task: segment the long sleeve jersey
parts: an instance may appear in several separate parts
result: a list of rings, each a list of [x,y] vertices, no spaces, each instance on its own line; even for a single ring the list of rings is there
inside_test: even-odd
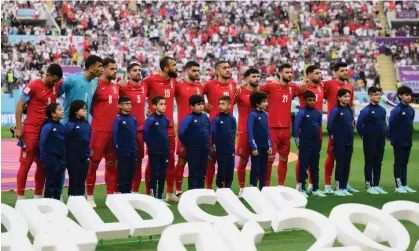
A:
[[[255,109],[249,114],[247,124],[247,129],[249,145],[251,146],[252,151],[262,148],[268,148],[272,146],[270,138],[270,131],[268,125],[268,117],[267,113],[263,110],[259,111]]]
[[[356,126],[357,130],[361,137],[365,136],[385,137],[386,129],[386,111],[383,107],[379,105],[370,104],[363,108],[360,112]]]
[[[237,127],[237,125],[235,117],[228,113],[221,113],[216,116],[212,122],[211,127],[211,134],[213,143],[216,147],[216,151],[219,153],[223,153],[232,154],[235,152],[235,138]]]
[[[169,147],[168,130],[170,122],[167,116],[163,115],[165,114],[159,115],[154,112],[151,116],[146,119],[143,132],[143,139],[147,145],[149,154],[156,155],[169,155]]]
[[[210,121],[207,115],[202,113],[191,113],[184,118],[181,122],[178,132],[178,136],[181,142],[185,145],[187,149],[209,149],[210,127]]]
[[[390,112],[389,125],[389,136],[392,146],[404,146],[408,147],[412,146],[413,132],[413,123],[415,115],[415,110],[409,105],[405,105],[400,103]]]
[[[73,156],[73,155],[89,157],[90,153],[90,143],[92,131],[90,124],[87,120],[77,120],[68,122],[65,126],[65,131],[67,147],[67,153]]]
[[[138,147],[136,137],[138,125],[137,123],[137,119],[133,116],[129,114],[121,114],[114,120],[112,132],[113,139],[113,143],[118,155],[121,156],[137,156],[138,151]]]
[[[314,108],[309,108],[305,107],[297,113],[294,125],[293,131],[293,135],[297,140],[300,144],[306,144],[315,145],[320,143],[320,129],[322,125],[322,113],[318,110]]]

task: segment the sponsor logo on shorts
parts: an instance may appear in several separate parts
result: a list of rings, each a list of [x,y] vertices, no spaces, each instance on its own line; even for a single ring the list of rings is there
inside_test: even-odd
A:
[[[180,147],[179,151],[180,149],[180,152],[182,152],[184,151],[184,147]]]
[[[90,155],[93,156],[94,155],[94,151],[93,148],[90,152]]]
[[[23,158],[26,158],[27,156],[27,152],[23,152],[22,155]]]

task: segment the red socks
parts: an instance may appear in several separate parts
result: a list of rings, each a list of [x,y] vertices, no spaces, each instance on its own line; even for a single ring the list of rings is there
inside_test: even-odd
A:
[[[278,166],[277,173],[278,171],[278,185],[279,185],[283,186],[285,182],[287,171],[287,161],[284,161],[280,160]]]
[[[335,158],[332,156],[328,154],[328,155],[325,162],[325,185],[331,185],[331,180],[333,173],[334,168],[334,164]]]
[[[182,188],[183,176],[185,164],[177,163],[176,166],[175,171],[176,169],[176,178],[175,182],[176,186],[176,191],[182,191]]]
[[[216,162],[214,160],[210,159],[209,159],[207,168],[206,177],[206,188],[208,189],[212,189],[213,184],[213,180],[215,173],[215,166]]]
[[[246,171],[246,167],[247,163],[245,163],[239,162],[237,168],[237,173],[239,185],[240,188],[244,188],[245,187]]]
[[[266,179],[265,186],[270,186],[271,177],[273,162],[269,162],[268,160],[267,172],[266,175]]]

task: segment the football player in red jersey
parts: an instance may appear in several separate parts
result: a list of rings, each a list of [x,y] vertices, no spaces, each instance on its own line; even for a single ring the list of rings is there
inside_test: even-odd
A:
[[[60,81],[63,75],[62,68],[57,64],[52,64],[48,67],[47,72],[43,78],[35,80],[26,85],[16,107],[16,123],[15,132],[16,138],[20,140],[21,151],[19,160],[20,164],[17,176],[17,193],[18,199],[24,199],[24,195],[28,172],[34,160],[36,164],[35,179],[35,198],[41,198],[45,181],[45,172],[44,167],[40,160],[39,151],[39,138],[41,128],[46,118],[46,108],[48,104],[55,103],[62,81]],[[22,118],[25,105],[28,113],[22,127]]]
[[[239,198],[241,198],[245,186],[246,172],[246,168],[251,151],[248,141],[247,130],[247,123],[249,114],[253,111],[253,109],[250,103],[250,95],[257,90],[258,86],[259,86],[260,76],[259,70],[254,68],[249,68],[244,74],[246,85],[240,86],[241,92],[234,98],[238,108],[239,121],[238,124],[238,142],[237,146],[236,155],[240,157],[240,160],[237,166],[237,170],[238,180],[240,188],[239,194]]]
[[[314,93],[316,97],[315,109],[323,113],[323,106],[324,90],[323,86],[321,82],[321,71],[319,66],[315,65],[311,65],[306,68],[306,74],[308,81],[306,88],[306,91],[310,91]],[[312,178],[310,168],[309,171],[309,183],[307,193],[311,193],[313,188]],[[300,93],[298,96],[300,104],[302,110],[305,106],[304,97],[304,93]],[[297,161],[295,171],[296,179],[298,185],[299,179],[299,169],[300,163],[298,159]],[[323,138],[322,133],[322,129],[320,129],[320,141]]]
[[[89,168],[86,183],[86,191],[87,189],[88,200],[92,207],[96,207],[93,195],[96,181],[96,173],[99,164],[102,158],[105,157],[105,179],[107,194],[112,194],[116,192],[116,182],[117,176],[116,155],[112,140],[112,130],[113,122],[118,115],[118,106],[119,86],[111,81],[116,79],[117,68],[116,61],[111,58],[105,58],[103,62],[104,71],[101,77],[93,98],[91,111],[92,117],[92,136],[90,145],[91,151]]]
[[[204,86],[204,93],[207,97],[208,103],[207,110],[205,111],[209,112],[211,122],[220,112],[218,105],[218,101],[220,97],[225,96],[229,96],[233,102],[229,110],[229,114],[233,114],[234,99],[236,91],[236,83],[231,78],[231,69],[229,63],[226,61],[218,61],[215,65],[216,79],[208,81]],[[210,157],[208,164],[206,175],[206,188],[212,189],[213,180],[215,172],[216,157],[216,153],[213,148],[211,148]],[[212,142],[209,144],[212,145]]]
[[[128,82],[124,86],[120,86],[119,92],[120,96],[126,96],[130,98],[132,102],[132,106],[131,113],[137,120],[138,126],[137,131],[138,159],[137,157],[136,171],[133,179],[132,188],[132,192],[138,192],[141,183],[142,173],[142,160],[144,157],[144,143],[142,135],[143,135],[143,129],[145,118],[145,107],[147,92],[147,86],[142,83],[141,68],[138,63],[131,63],[127,68],[128,78]]]
[[[339,89],[344,88],[350,90],[351,95],[350,106],[354,111],[354,102],[353,104],[354,96],[354,90],[352,84],[348,83],[348,72],[347,63],[341,62],[334,65],[334,69],[336,79],[325,81],[324,83],[325,99],[327,100],[328,114],[328,118],[332,110],[337,104],[337,93]],[[325,193],[333,193],[331,186],[331,177],[333,173],[334,168],[334,164],[335,158],[333,152],[333,142],[329,137],[328,141],[327,156],[325,163]],[[347,186],[347,191],[351,193],[357,192],[359,191],[348,185]],[[352,113],[355,114],[355,112]]]
[[[148,108],[147,115],[151,114],[154,110],[151,101],[153,97],[159,95],[164,97],[166,101],[166,114],[170,121],[168,133],[170,151],[169,156],[169,161],[166,176],[167,191],[166,200],[178,203],[179,199],[174,192],[175,172],[174,156],[176,140],[175,138],[174,123],[173,119],[174,107],[175,87],[177,83],[176,79],[177,75],[177,69],[176,62],[173,58],[165,57],[160,60],[160,65],[161,73],[152,75],[143,80],[143,84],[147,87],[148,91],[147,95],[148,101]],[[151,174],[149,163],[147,163],[145,174],[146,188],[146,193],[150,195],[150,188],[149,183]]]
[[[191,109],[189,103],[189,98],[193,95],[199,95],[203,96],[203,92],[204,86],[199,82],[200,74],[200,65],[194,61],[190,61],[185,64],[184,68],[186,75],[185,81],[175,86],[175,96],[177,107],[177,116],[178,114],[177,122],[179,126],[180,123],[187,115],[191,113]],[[176,194],[179,198],[182,193],[182,184],[183,178],[184,168],[186,164],[186,150],[180,140],[177,140],[177,146],[176,153],[178,156],[178,161],[175,168],[176,172]]]
[[[291,103],[293,98],[301,93],[301,91],[294,83],[290,83],[293,77],[292,65],[288,64],[281,64],[278,68],[280,79],[260,86],[260,91],[268,93],[268,125],[271,133],[272,149],[272,155],[269,156],[268,161],[268,167],[266,179],[266,185],[269,186],[270,182],[272,167],[276,153],[279,153],[279,164],[277,169],[278,175],[278,185],[284,186],[287,170],[288,157],[290,150],[290,145],[291,133],[290,129],[291,125]]]

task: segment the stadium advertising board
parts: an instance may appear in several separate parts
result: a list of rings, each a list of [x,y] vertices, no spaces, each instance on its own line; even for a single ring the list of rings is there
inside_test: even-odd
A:
[[[106,205],[119,222],[105,223],[91,207],[83,196],[71,196],[66,205],[59,200],[47,199],[39,199],[17,200],[15,208],[2,204],[2,223],[8,231],[2,233],[2,250],[17,250],[21,251],[34,250],[95,250],[99,240],[111,240],[132,237],[160,235],[158,251],[175,251],[186,250],[185,245],[195,245],[196,250],[238,251],[257,250],[255,244],[262,242],[266,230],[277,232],[289,229],[303,229],[312,234],[316,239],[309,250],[388,250],[406,250],[410,244],[410,237],[408,232],[398,220],[407,220],[419,226],[419,203],[407,201],[395,201],[384,204],[382,209],[360,204],[351,203],[338,205],[333,209],[328,217],[312,210],[306,209],[307,199],[296,190],[288,187],[275,186],[277,187],[264,187],[261,192],[255,187],[244,188],[243,198],[255,212],[249,210],[230,189],[198,189],[185,192],[178,205],[177,209],[186,222],[173,225],[174,215],[166,204],[150,196],[142,194],[115,194],[107,196]],[[215,216],[201,209],[199,204],[215,205],[216,201],[222,206],[227,214],[223,216]],[[140,210],[150,215],[152,219],[143,219],[135,210]],[[69,210],[79,224],[67,217]],[[361,231],[354,224],[366,225],[365,230]],[[337,239],[344,247],[332,247]],[[28,231],[33,237],[33,244],[28,237]],[[415,250],[419,249],[419,241],[416,245]],[[387,242],[389,246],[384,245],[379,242]],[[139,248],[143,245],[138,241]]]
[[[413,93],[419,93],[419,66],[403,66],[397,68],[398,73],[400,82],[404,85],[409,86],[413,91]]]
[[[418,11],[407,10],[405,11],[400,11],[396,12],[396,18],[401,19],[415,19],[419,17],[419,15]]]

